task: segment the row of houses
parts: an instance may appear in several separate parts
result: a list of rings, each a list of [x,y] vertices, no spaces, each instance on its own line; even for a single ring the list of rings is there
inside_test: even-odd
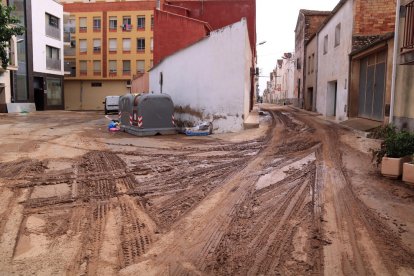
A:
[[[298,107],[317,112],[324,116],[340,122],[355,118],[367,119],[385,124],[392,123],[401,128],[414,129],[414,43],[414,0],[341,0],[332,11],[318,11],[300,10],[295,31],[294,98],[289,100]],[[268,90],[267,94],[280,94],[279,90]]]

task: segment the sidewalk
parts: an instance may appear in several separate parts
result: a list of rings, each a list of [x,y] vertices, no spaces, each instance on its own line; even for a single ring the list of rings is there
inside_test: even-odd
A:
[[[252,110],[247,117],[244,122],[244,129],[248,129],[257,128],[259,127],[259,120],[260,122],[259,115],[259,109],[260,109],[258,104],[255,104]]]

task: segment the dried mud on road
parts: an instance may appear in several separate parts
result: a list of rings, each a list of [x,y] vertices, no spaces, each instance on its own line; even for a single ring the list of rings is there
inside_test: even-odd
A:
[[[0,117],[0,127],[8,128],[15,140],[0,143],[0,150],[6,153],[0,164],[0,274],[89,275],[371,275],[414,275],[414,189],[399,182],[383,179],[370,164],[370,155],[359,150],[362,138],[334,124],[323,121],[311,114],[288,108],[269,107],[268,114],[262,122],[268,131],[261,130],[263,134],[227,135],[191,139],[181,136],[142,138],[132,138],[125,134],[109,135],[103,130],[95,131],[101,122],[95,114],[82,119],[83,114],[75,114],[75,119],[56,126],[35,116],[15,123]],[[37,127],[36,123],[55,131],[19,132],[19,124],[28,124],[28,120]],[[18,145],[19,151],[13,152],[10,145]]]

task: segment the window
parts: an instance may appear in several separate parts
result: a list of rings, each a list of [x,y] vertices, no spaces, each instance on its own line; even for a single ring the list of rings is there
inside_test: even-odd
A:
[[[87,18],[85,17],[80,17],[79,20],[79,32],[86,32],[87,30]]]
[[[93,68],[94,72],[93,70],[95,76],[98,75],[98,76],[101,75],[101,61],[97,60],[96,60],[94,61],[93,62]]]
[[[340,45],[340,37],[341,29],[341,25],[340,23],[336,26],[335,31],[335,47],[339,45]]]
[[[54,47],[48,46],[46,46],[46,49],[47,57],[51,59],[58,60],[59,60],[59,49]]]
[[[96,32],[100,32],[101,30],[101,18],[99,17],[94,17],[93,20],[93,30]]]
[[[117,48],[117,40],[116,38],[112,38],[110,39],[109,40],[109,51],[111,52],[115,52],[116,54]]]
[[[323,54],[327,54],[328,50],[328,36],[327,34],[324,38],[323,50]]]
[[[87,75],[87,61],[82,61],[82,59],[79,63],[80,73],[80,75]]]
[[[131,21],[131,17],[129,16],[125,16],[123,17],[123,21],[122,30],[125,31],[130,31],[132,28]]]
[[[137,19],[137,28],[140,29],[145,29],[145,16],[138,16]]]
[[[100,82],[92,82],[91,85],[91,87],[102,87],[102,83]]]
[[[151,19],[151,29],[153,29],[154,23],[154,17],[152,14]]]
[[[312,74],[314,72],[315,62],[315,55],[313,52],[312,57],[311,70]]]
[[[87,52],[87,40],[85,39],[80,39],[79,42],[79,52],[82,54],[86,54]]]
[[[117,61],[115,60],[110,60],[109,63],[109,71],[110,75],[116,75],[117,71]]]
[[[60,50],[60,49],[46,45],[46,68],[52,70],[61,70]]]
[[[130,60],[123,60],[123,75],[130,75],[131,69],[131,64]]]
[[[138,60],[137,63],[137,73],[144,73],[145,71],[145,61],[143,60]]]
[[[138,38],[137,41],[137,51],[145,51],[145,38]]]
[[[131,39],[127,38],[124,38],[122,42],[123,42],[123,52],[130,52],[131,48]]]
[[[296,63],[296,67],[299,71],[301,68],[301,60],[298,58],[297,58]]]
[[[112,31],[116,31],[117,29],[117,17],[115,16],[110,16],[109,19],[109,30]]]
[[[47,18],[48,18],[48,22],[49,26],[56,27],[54,28],[59,28],[59,18],[49,14],[46,14]]]
[[[404,30],[402,49],[403,50],[414,49],[414,1],[410,1],[405,7],[406,7],[406,12]]]
[[[93,52],[96,53],[100,53],[101,51],[101,39],[94,39],[93,42]]]
[[[150,41],[150,50],[153,51],[153,47],[154,43],[153,42],[153,38],[151,38]]]
[[[311,56],[309,56],[308,59],[308,76],[311,72]]]
[[[54,16],[47,13],[45,13],[45,18],[46,22],[45,27],[45,34],[50,37],[57,38],[55,39],[60,39],[60,33],[59,22],[59,18]]]

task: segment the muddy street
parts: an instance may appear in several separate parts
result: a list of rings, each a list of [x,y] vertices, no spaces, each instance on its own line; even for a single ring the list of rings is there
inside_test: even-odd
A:
[[[372,165],[369,149],[378,146],[378,142],[362,137],[333,123],[322,120],[313,114],[291,108],[267,105],[262,107],[268,111],[261,118],[260,128],[233,134],[224,134],[205,137],[186,137],[182,135],[137,138],[124,133],[108,133],[101,114],[90,112],[50,112],[21,115],[0,115],[0,275],[45,275],[414,275],[414,188],[400,182],[383,178]]]

